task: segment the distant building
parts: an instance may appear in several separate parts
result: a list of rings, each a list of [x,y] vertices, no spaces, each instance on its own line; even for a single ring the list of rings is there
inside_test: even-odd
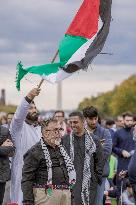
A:
[[[5,89],[1,89],[0,103],[0,105],[5,105],[6,103],[6,94]]]

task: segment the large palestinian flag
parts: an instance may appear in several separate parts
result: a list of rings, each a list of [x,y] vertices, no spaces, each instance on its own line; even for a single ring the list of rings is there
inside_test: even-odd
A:
[[[92,61],[101,51],[103,47],[107,37],[109,30],[111,18],[111,6],[112,0],[84,0],[81,6],[69,27],[59,45],[58,53],[59,53],[59,63],[53,63],[25,68],[23,66],[20,61],[17,66],[16,86],[19,91],[20,89],[20,80],[28,73],[38,74],[50,82],[53,83],[61,81],[67,77],[68,77],[73,73],[81,69],[87,69],[89,65]],[[98,24],[101,19],[102,25],[100,30]]]

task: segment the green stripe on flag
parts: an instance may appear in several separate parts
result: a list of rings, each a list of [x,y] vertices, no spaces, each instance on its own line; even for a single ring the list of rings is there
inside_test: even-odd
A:
[[[83,44],[87,42],[87,39],[82,37],[78,36],[65,35],[61,42],[60,41],[59,50],[60,62],[67,62],[71,57]]]
[[[40,75],[48,75],[52,73],[56,73],[59,69],[59,66],[62,64],[58,63],[54,63],[50,64],[47,64],[36,66],[29,67],[27,70],[27,72]]]

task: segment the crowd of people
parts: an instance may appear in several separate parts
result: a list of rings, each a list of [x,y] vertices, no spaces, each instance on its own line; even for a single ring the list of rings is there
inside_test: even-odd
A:
[[[34,102],[35,97],[40,94],[40,89],[34,87],[26,96],[18,107],[15,113],[11,113],[1,116],[0,121],[0,205],[12,204],[23,205],[113,205],[136,205],[136,117],[130,112],[126,112],[115,118],[117,119],[102,119],[96,107],[90,106],[83,109],[82,112],[74,111],[70,113],[66,120],[64,111],[60,110],[55,111],[51,118],[41,120],[40,115]]]

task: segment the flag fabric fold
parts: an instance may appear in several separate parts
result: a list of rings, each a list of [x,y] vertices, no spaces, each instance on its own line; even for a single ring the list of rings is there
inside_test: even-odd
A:
[[[111,17],[111,8],[112,0],[84,0],[81,6],[69,27],[59,45],[59,62],[55,63],[46,64],[38,66],[32,66],[25,69],[20,61],[17,65],[16,86],[19,91],[20,89],[20,82],[23,77],[28,73],[37,74],[41,76],[46,80],[52,83],[58,82],[68,77],[75,72],[81,69],[85,70],[92,61],[101,51],[104,45],[109,32]],[[101,17],[102,25],[99,31],[98,25],[99,19]]]

